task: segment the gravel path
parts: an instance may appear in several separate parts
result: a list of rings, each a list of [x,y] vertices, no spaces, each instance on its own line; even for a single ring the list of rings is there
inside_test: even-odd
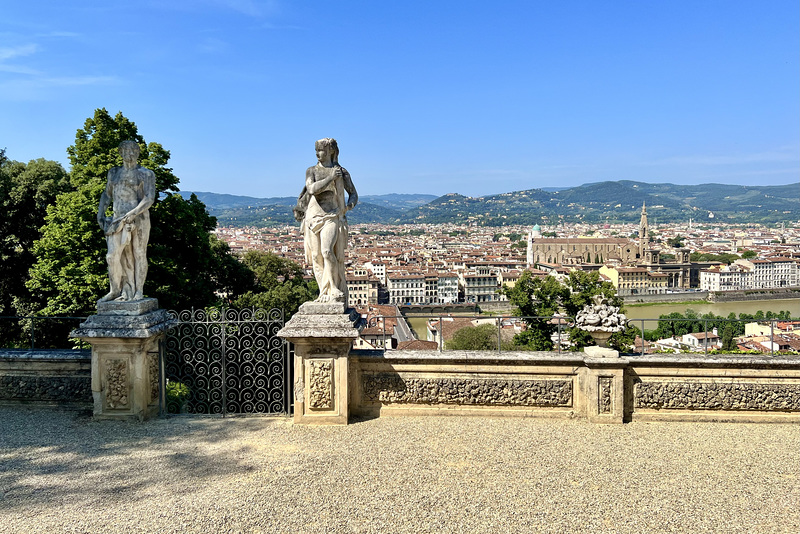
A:
[[[385,418],[359,422],[345,427],[300,427],[283,418],[170,418],[145,423],[93,421],[86,413],[0,406],[0,532],[151,532],[155,533],[186,532],[652,532],[800,532],[800,424],[649,423],[597,425],[584,422],[510,418],[436,417]]]

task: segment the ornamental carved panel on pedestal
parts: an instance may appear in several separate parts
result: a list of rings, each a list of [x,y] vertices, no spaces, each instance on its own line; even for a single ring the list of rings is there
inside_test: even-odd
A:
[[[613,377],[598,377],[598,413],[603,414],[610,414],[612,411],[612,387]]]
[[[648,381],[634,383],[634,408],[647,409],[729,410],[750,411],[800,411],[800,384],[794,383],[779,384],[757,383],[735,383],[656,381]]]
[[[148,354],[148,368],[150,388],[150,400],[148,404],[153,404],[159,402],[159,387],[160,379],[158,355],[154,354]]]
[[[110,359],[105,361],[106,377],[106,407],[109,409],[129,409],[129,379],[128,364],[127,360],[117,359]]]
[[[572,407],[573,388],[571,379],[528,379],[524,380],[496,378],[426,378],[404,377],[396,373],[376,373],[362,375],[362,395],[365,402],[416,404],[452,404],[459,405]]]
[[[308,359],[309,377],[309,408],[316,410],[329,410],[333,408],[333,360],[329,359]]]

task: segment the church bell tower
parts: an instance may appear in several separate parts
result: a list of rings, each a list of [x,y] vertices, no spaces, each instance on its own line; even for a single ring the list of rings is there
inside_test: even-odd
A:
[[[640,222],[639,225],[639,257],[644,259],[644,252],[648,245],[649,241],[649,228],[645,203],[644,201],[643,203]]]

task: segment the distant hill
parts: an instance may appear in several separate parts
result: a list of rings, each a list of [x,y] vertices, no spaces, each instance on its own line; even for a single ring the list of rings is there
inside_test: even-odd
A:
[[[281,197],[263,198],[206,192],[186,191],[179,192],[184,198],[188,198],[191,194],[195,194],[207,207],[219,210],[234,208],[273,205],[277,204],[284,205],[294,205],[297,199],[296,197]]]
[[[556,191],[536,189],[475,198],[454,194],[446,195],[426,205],[406,213],[408,220],[421,223],[474,222],[482,225],[499,226],[513,224],[553,223],[557,221],[574,222],[635,222],[639,220],[642,204],[646,204],[650,220],[660,222],[683,221],[691,218],[698,222],[712,220],[723,222],[773,223],[784,221],[800,220],[800,184],[777,186],[744,186],[717,184],[679,185],[662,183],[657,184],[629,181],[609,181],[588,184]]]
[[[351,223],[382,223],[393,224],[416,223],[473,223],[489,226],[564,222],[635,222],[639,220],[642,203],[646,203],[649,219],[653,222],[685,221],[691,218],[699,223],[703,221],[765,223],[800,220],[800,183],[778,186],[745,186],[716,184],[682,185],[663,183],[655,184],[624,180],[593,183],[556,190],[533,189],[480,197],[469,197],[455,193],[442,196],[390,194],[361,196],[358,206],[347,216]],[[197,192],[198,197],[218,219],[220,225],[235,226],[253,225],[258,226],[293,224],[292,208],[297,200],[293,197],[259,198]]]
[[[437,195],[419,194],[388,194],[384,195],[364,195],[359,197],[360,201],[401,211],[421,206],[429,203],[437,198]]]

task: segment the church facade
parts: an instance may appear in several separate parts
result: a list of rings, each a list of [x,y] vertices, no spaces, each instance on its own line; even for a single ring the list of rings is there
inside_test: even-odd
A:
[[[527,263],[529,268],[534,268],[538,265],[584,266],[588,264],[595,265],[615,265],[642,268],[652,273],[659,273],[667,275],[667,287],[689,289],[691,265],[688,249],[674,249],[675,261],[664,262],[660,256],[661,250],[649,247],[649,227],[645,205],[643,203],[638,242],[627,238],[556,238],[542,237],[541,228],[537,223],[527,234]]]

